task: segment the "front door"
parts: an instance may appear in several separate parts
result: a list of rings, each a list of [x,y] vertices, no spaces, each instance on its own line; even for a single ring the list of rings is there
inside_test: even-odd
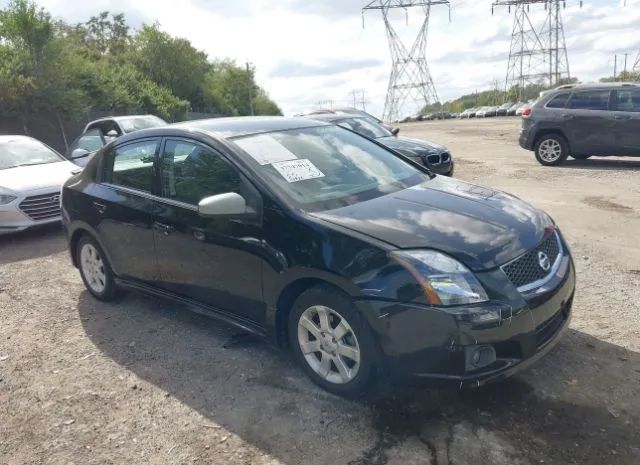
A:
[[[596,155],[609,153],[615,143],[614,132],[615,121],[612,113],[609,109],[610,90],[591,90],[587,91],[574,91],[565,109],[561,111],[560,118],[568,138],[571,149],[574,154]]]
[[[155,166],[160,146],[161,138],[152,138],[123,145],[119,145],[105,153],[100,180],[94,187],[87,208],[114,271],[120,277],[152,283],[157,279],[157,272],[152,225],[154,220],[153,212],[156,208],[155,194],[158,188],[155,181]]]
[[[627,89],[620,89],[616,91],[614,115],[615,121],[615,132],[616,144],[620,154],[629,155],[640,156],[640,89],[636,88],[631,88]]]
[[[161,160],[162,207],[157,212],[154,230],[162,287],[169,291],[191,298],[237,316],[264,324],[260,248],[262,232],[261,223],[261,196],[246,178],[229,162],[215,150],[196,141],[185,139],[166,139],[163,145]],[[236,192],[244,197],[248,205],[246,214],[238,216],[201,217],[198,212],[198,204],[203,198],[227,192]]]

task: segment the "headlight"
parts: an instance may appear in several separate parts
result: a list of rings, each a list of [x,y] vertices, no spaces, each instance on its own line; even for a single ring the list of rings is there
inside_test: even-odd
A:
[[[0,195],[0,205],[5,205],[13,201],[17,198],[16,196],[1,194]]]
[[[427,299],[431,304],[444,306],[470,304],[488,301],[488,296],[480,283],[471,271],[458,261],[437,251],[425,250],[413,250],[409,251],[399,251],[391,252],[391,256],[409,271],[418,280],[424,291]]]

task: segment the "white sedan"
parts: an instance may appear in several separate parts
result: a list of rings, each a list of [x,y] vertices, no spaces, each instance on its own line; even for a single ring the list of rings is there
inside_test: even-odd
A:
[[[52,149],[32,137],[11,136],[0,136],[0,234],[21,231],[30,227],[60,221],[61,217],[60,202],[61,185],[74,173],[80,169]]]

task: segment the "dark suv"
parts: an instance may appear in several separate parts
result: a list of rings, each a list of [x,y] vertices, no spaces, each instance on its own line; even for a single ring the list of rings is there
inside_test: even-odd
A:
[[[640,156],[640,83],[602,83],[585,85],[568,85],[543,93],[532,107],[524,111],[520,142],[523,148],[534,151],[538,161],[545,166],[559,165],[565,161],[569,155],[576,159],[586,159],[592,156]]]

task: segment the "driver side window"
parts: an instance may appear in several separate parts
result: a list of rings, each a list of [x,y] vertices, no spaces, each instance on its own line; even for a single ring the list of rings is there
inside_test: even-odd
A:
[[[245,182],[236,168],[211,149],[195,142],[180,140],[167,140],[162,157],[162,184],[164,197],[196,206],[204,198],[219,194],[231,192],[239,193],[248,201]]]

